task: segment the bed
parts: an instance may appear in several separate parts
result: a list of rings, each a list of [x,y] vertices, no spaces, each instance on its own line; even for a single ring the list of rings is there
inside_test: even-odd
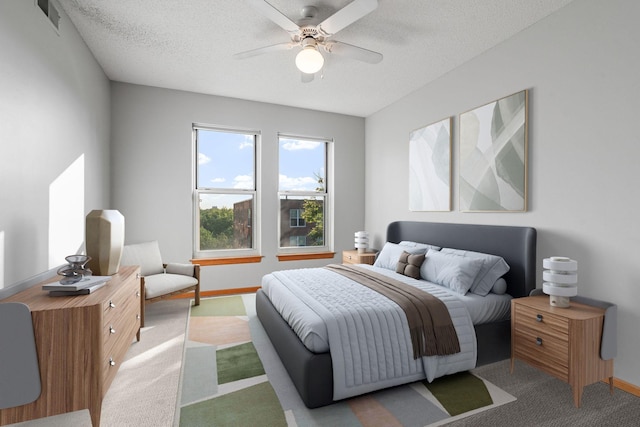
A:
[[[503,258],[509,266],[509,271],[503,276],[506,282],[506,293],[513,298],[526,296],[535,288],[536,246],[536,229],[528,227],[500,226],[402,221],[398,221],[388,224],[386,242],[397,243],[409,241],[428,244],[440,247],[496,255]],[[328,405],[339,399],[334,399],[334,365],[330,351],[311,351],[301,340],[296,332],[283,318],[270,300],[265,291],[261,289],[256,294],[256,309],[258,317],[306,406],[312,408]],[[474,349],[475,365],[478,366],[509,358],[510,354],[510,321],[507,317],[496,321],[473,324],[475,338]],[[407,383],[415,378],[408,376]]]

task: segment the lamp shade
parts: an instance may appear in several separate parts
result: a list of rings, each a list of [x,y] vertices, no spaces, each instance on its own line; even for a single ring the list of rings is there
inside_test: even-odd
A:
[[[368,247],[369,237],[369,233],[365,231],[359,231],[354,233],[354,241],[355,245],[353,246],[359,251],[357,252],[365,253]]]
[[[324,59],[320,52],[312,45],[306,45],[296,56],[295,62],[297,67],[301,72],[309,74],[313,74],[317,72],[322,68],[324,63]]]
[[[569,298],[577,295],[577,261],[571,259],[566,257],[550,257],[543,260],[543,292],[550,296],[550,305],[564,308],[569,307]]]

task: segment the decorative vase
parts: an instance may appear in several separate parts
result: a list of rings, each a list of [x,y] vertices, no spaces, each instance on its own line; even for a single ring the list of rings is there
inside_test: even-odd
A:
[[[87,255],[91,257],[89,266],[94,273],[101,276],[113,275],[117,273],[120,265],[124,244],[125,235],[123,214],[116,210],[93,210],[86,217],[85,241]]]
[[[75,283],[81,280],[85,277],[92,276],[92,271],[85,266],[91,257],[84,255],[70,255],[64,258],[68,263],[68,265],[62,267],[57,270],[58,275],[64,276],[64,278],[60,280],[60,283],[66,285]]]

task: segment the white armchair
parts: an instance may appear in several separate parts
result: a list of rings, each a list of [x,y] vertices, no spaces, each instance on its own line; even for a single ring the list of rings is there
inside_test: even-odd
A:
[[[157,240],[138,244],[125,245],[122,256],[121,265],[139,265],[141,274],[141,291],[144,303],[150,303],[179,294],[191,291],[195,292],[195,305],[200,305],[200,265],[184,263],[163,263]],[[140,325],[144,327],[144,309]]]

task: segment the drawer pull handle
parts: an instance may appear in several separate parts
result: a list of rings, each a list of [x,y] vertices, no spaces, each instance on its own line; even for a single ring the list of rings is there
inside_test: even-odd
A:
[[[116,332],[117,331],[113,328],[114,327],[110,325],[109,330],[110,334],[115,334]]]
[[[136,314],[136,320],[139,320],[140,318],[140,314]]]
[[[541,346],[543,342],[542,338],[538,337],[536,339],[536,345]]]
[[[111,308],[115,308],[116,306],[110,299],[109,303],[109,307]]]
[[[136,297],[140,297],[140,291],[137,291],[136,293]]]
[[[110,357],[109,362],[109,366],[115,366],[116,364],[117,363],[113,360],[114,359]]]
[[[537,314],[536,319],[538,322],[542,322],[543,320],[543,315],[539,314]]]

